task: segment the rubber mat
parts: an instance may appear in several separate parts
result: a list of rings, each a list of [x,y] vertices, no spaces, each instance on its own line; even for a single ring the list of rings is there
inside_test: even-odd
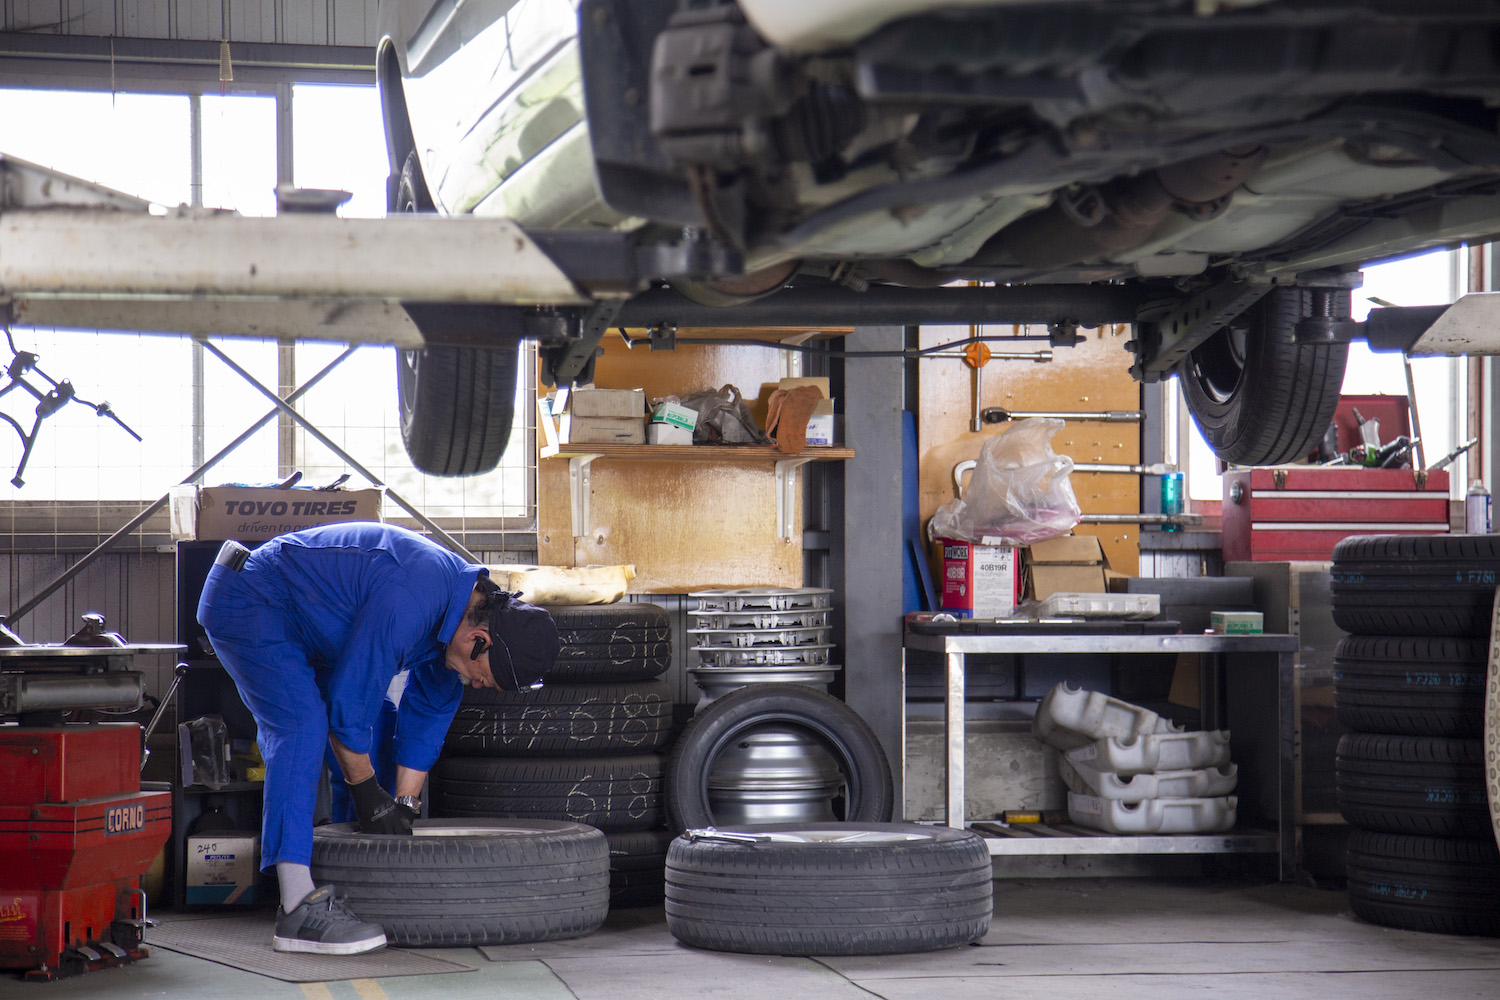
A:
[[[144,943],[233,967],[241,970],[291,982],[311,982],[368,979],[476,971],[474,967],[412,951],[388,948],[354,956],[329,956],[275,952],[271,945],[274,918],[270,913],[205,916],[201,918],[170,919],[147,931]]]

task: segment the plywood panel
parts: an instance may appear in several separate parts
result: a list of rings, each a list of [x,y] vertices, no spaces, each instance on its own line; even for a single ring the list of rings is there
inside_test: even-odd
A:
[[[1085,339],[1079,346],[1055,349],[1050,363],[995,359],[983,368],[981,408],[1000,407],[1010,410],[1098,411],[1141,408],[1141,387],[1128,374],[1131,356],[1123,347],[1131,335],[1128,325],[1083,331]],[[920,510],[924,525],[939,505],[953,498],[952,467],[959,461],[976,458],[985,440],[1002,431],[1003,424],[973,432],[973,370],[960,360],[939,357],[919,363]],[[1140,461],[1140,425],[1069,421],[1052,442],[1054,450],[1081,463],[1135,464]],[[1140,511],[1140,476],[1075,473],[1072,477],[1074,492],[1084,513],[1136,513]],[[1139,549],[1136,525],[1084,526],[1077,533],[1098,536],[1114,570],[1133,575],[1138,571]],[[922,330],[922,346],[926,347],[967,336],[967,328],[941,327]],[[1018,341],[1014,346],[991,344],[992,349],[1045,350],[1046,341]],[[1015,328],[985,327],[985,335],[1004,334]]]
[[[591,530],[586,537],[572,537],[567,460],[553,459],[538,462],[538,560],[545,564],[573,566],[628,563],[636,565],[635,593],[677,593],[701,588],[762,585],[801,586],[800,511],[790,541],[776,536],[773,467],[608,459],[596,460],[591,467]],[[648,399],[734,385],[752,401],[760,394],[762,384],[779,380],[785,363],[782,352],[767,347],[683,345],[671,353],[651,352],[642,345],[629,350],[618,337],[610,336],[596,365],[596,386],[603,388],[644,388]]]

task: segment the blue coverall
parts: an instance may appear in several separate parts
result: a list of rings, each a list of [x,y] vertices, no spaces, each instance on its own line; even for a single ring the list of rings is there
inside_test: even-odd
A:
[[[371,753],[373,732],[392,676],[405,668],[410,671],[397,713],[394,762],[419,771],[431,770],[461,699],[465,682],[444,663],[444,648],[460,626],[477,578],[488,571],[404,528],[374,523],[351,522],[317,527],[274,537],[252,552],[239,572],[217,564],[209,572],[196,615],[258,724],[258,740],[266,767],[261,855],[263,869],[281,861],[310,864],[316,792],[330,733],[352,752]]]

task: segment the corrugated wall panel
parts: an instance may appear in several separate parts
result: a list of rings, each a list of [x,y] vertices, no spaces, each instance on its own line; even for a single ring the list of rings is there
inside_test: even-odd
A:
[[[131,3],[118,3],[121,34],[130,37],[171,38],[171,16],[172,6],[169,0],[136,0]]]
[[[0,15],[0,31],[51,33],[69,35],[163,38],[216,41],[223,37],[222,22],[223,0],[4,0]],[[373,45],[378,0],[229,0],[230,41],[301,44]]]

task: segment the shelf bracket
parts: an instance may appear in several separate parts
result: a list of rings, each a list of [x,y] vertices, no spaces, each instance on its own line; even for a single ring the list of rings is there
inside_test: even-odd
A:
[[[571,504],[572,533],[575,538],[587,536],[590,531],[589,515],[590,511],[590,464],[601,456],[595,453],[570,456],[569,461],[569,485]]]
[[[798,457],[778,460],[775,465],[776,511],[776,522],[778,537],[786,542],[792,539],[794,528],[794,516],[799,498],[796,492],[796,470],[814,459],[810,457]]]

